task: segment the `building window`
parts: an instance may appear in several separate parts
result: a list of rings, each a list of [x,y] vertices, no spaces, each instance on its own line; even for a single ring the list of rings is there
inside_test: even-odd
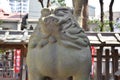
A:
[[[18,12],[25,13],[29,13],[29,0],[9,0],[9,3],[11,7],[12,12],[17,12],[20,13]]]

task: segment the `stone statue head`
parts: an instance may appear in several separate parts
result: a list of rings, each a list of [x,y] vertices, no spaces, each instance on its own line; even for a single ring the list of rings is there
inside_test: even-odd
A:
[[[41,11],[41,16],[39,20],[40,30],[40,31],[44,37],[42,37],[48,41],[47,43],[52,42],[53,42],[53,43],[58,41],[59,42],[65,46],[68,47],[81,48],[81,46],[85,46],[84,47],[89,45],[89,41],[84,32],[77,22],[74,16],[73,15],[73,10],[67,7],[62,7],[53,9],[45,8]]]

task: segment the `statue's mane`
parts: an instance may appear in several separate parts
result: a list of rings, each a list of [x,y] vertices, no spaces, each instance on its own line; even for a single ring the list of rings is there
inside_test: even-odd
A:
[[[40,30],[36,29],[36,32],[33,33],[38,33],[38,30],[40,34],[38,35],[40,35],[39,40],[37,36],[37,40],[41,41],[40,42],[40,46],[42,47],[48,44],[48,43],[52,43],[53,44],[59,41],[60,44],[66,47],[78,49],[82,49],[81,48],[89,46],[89,41],[83,30],[79,25],[72,13],[72,10],[69,8],[56,8],[54,12],[55,13],[51,13],[49,9],[45,9],[42,11],[42,15],[39,21],[39,22],[38,26]],[[59,20],[60,20],[58,24],[57,25],[55,24],[54,26],[54,23],[50,23],[50,25],[47,25],[43,22],[45,21],[41,19],[44,18],[45,19],[49,18],[49,16],[51,17],[50,13],[51,14],[56,14],[52,17],[57,17],[58,19]],[[60,11],[64,13],[62,13],[58,12]],[[61,13],[62,15],[62,16],[60,15]]]
[[[77,49],[81,49],[83,47],[87,47],[89,45],[89,41],[85,33],[84,32],[84,31],[79,25],[76,20],[72,17],[73,18],[69,18],[69,19],[65,21],[67,22],[62,25],[64,25],[61,32],[61,41],[63,45],[67,47],[71,47]]]

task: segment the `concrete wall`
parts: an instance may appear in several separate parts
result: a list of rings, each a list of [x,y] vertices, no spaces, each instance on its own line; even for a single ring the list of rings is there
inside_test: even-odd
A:
[[[89,17],[94,18],[95,16],[95,7],[89,5],[88,7],[88,11]]]
[[[40,17],[41,13],[40,13],[42,8],[40,2],[37,0],[30,0],[29,3],[29,18],[32,19],[38,19]],[[46,6],[47,0],[43,0],[44,4],[45,8]]]
[[[29,18],[32,19],[38,19],[40,17],[41,13],[40,13],[42,8],[40,2],[37,0],[30,0],[29,3]],[[46,7],[47,1],[48,0],[43,0],[44,6],[45,7]]]
[[[19,20],[4,20],[3,20],[1,25],[0,23],[0,28],[3,29],[8,29],[17,30],[18,28],[19,22],[20,24]]]
[[[39,18],[40,16],[41,4],[37,1],[39,0],[30,0],[29,3],[29,16],[30,20],[32,18]]]

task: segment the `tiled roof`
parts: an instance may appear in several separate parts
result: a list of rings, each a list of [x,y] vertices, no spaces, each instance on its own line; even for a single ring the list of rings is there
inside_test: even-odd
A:
[[[28,43],[30,35],[31,35],[32,31],[29,31],[29,32],[26,30],[21,31],[11,30],[6,31],[8,30],[1,30],[0,33],[0,43],[22,43],[20,42],[24,43]]]
[[[90,41],[91,44],[95,46],[95,45],[98,46],[98,45],[101,46],[120,46],[120,33],[110,32],[97,32],[99,33],[93,32],[86,32],[87,36]]]

